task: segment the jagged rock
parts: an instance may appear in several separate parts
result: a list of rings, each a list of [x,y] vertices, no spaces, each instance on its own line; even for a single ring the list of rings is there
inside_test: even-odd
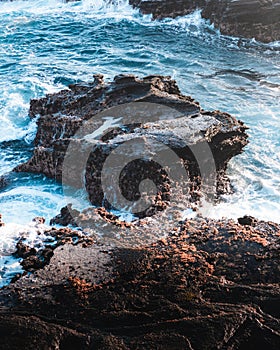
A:
[[[46,223],[45,222],[45,218],[43,217],[35,217],[32,221],[36,223],[38,225]]]
[[[232,221],[218,221],[207,219],[186,220],[166,236],[150,245],[131,249],[96,244],[84,247],[80,244],[74,245],[67,244],[56,248],[49,264],[32,275],[26,275],[0,291],[0,323],[1,343],[4,349],[14,348],[29,349],[50,348],[115,349],[221,349],[265,349],[278,350],[280,343],[280,307],[279,269],[280,225],[257,221],[254,227],[240,225]]]
[[[155,18],[175,17],[188,14],[196,9],[202,9],[202,16],[212,22],[223,34],[243,37],[248,38],[254,38],[260,41],[267,42],[276,41],[280,40],[280,0],[200,0],[197,1],[191,0],[129,0],[130,4],[139,8],[144,13],[152,13]]]
[[[216,0],[210,0],[207,4],[202,13],[202,16],[210,20],[214,25],[220,29],[223,34],[251,38],[264,42],[280,41],[280,0],[234,0],[225,0],[221,2]]]
[[[85,170],[85,186],[92,204],[109,208],[114,205],[108,201],[101,182],[105,162],[115,149],[136,139],[143,144],[146,153],[144,159],[138,147],[132,145],[128,155],[136,160],[124,165],[122,161],[128,154],[122,153],[118,162],[110,165],[111,173],[106,175],[109,179],[113,173],[121,172],[121,181],[120,186],[125,197],[134,202],[139,196],[139,185],[141,181],[148,178],[156,184],[157,190],[149,209],[138,213],[140,217],[148,215],[165,208],[170,197],[170,185],[166,170],[162,165],[152,161],[154,154],[164,154],[166,147],[177,155],[177,159],[173,162],[172,167],[184,165],[188,180],[185,184],[182,180],[180,186],[188,189],[190,202],[198,202],[200,197],[199,191],[203,181],[199,164],[206,165],[213,159],[213,172],[207,175],[216,179],[214,193],[226,193],[229,189],[228,180],[225,175],[227,164],[232,157],[242,152],[243,147],[248,143],[245,125],[228,114],[217,111],[211,112],[203,111],[197,102],[190,97],[182,95],[174,80],[169,77],[151,76],[140,79],[132,75],[119,75],[110,83],[104,83],[102,76],[98,75],[92,83],[85,83],[70,86],[70,90],[65,90],[38,100],[31,100],[30,116],[39,115],[37,132],[33,157],[28,162],[17,167],[15,170],[42,173],[61,181],[65,159],[71,158],[67,165],[67,172],[63,180],[75,187],[84,187],[81,175]],[[115,117],[122,117],[124,113],[131,113],[127,121],[108,128],[108,132],[91,140],[87,135],[80,136],[74,135],[86,120],[87,126],[93,132],[103,125],[106,113]],[[208,144],[209,152],[200,152],[201,159],[196,159],[195,151],[203,144]],[[70,143],[74,150],[65,158]],[[87,162],[84,162],[86,149],[90,149]],[[157,145],[157,151],[150,145],[151,140]],[[160,114],[158,105],[162,107]]]
[[[34,255],[32,255],[27,257],[21,262],[22,267],[27,271],[33,271],[34,269],[38,269],[43,267],[45,262],[38,257]]]
[[[16,251],[14,254],[14,256],[25,259],[26,258],[33,255],[36,255],[37,251],[35,248],[31,247],[30,247],[22,242],[22,240],[20,240],[16,245]]]
[[[50,220],[50,225],[55,225],[67,226],[69,225],[76,226],[76,223],[73,218],[80,214],[79,213],[77,210],[73,209],[72,208],[72,204],[68,204],[68,205],[62,208],[61,207],[60,214],[59,214]],[[71,213],[70,211],[71,209]]]
[[[233,350],[258,347],[276,350],[280,345],[279,322],[279,242],[280,228],[277,224],[248,220],[237,223],[233,221],[217,221],[198,217],[194,220],[172,222],[168,216],[162,221],[157,221],[159,213],[152,217],[124,223],[100,205],[106,204],[100,185],[100,175],[104,162],[118,147],[136,139],[143,140],[146,156],[154,152],[145,139],[151,138],[158,143],[156,150],[161,153],[163,145],[175,152],[178,158],[172,166],[182,162],[190,180],[187,184],[179,182],[178,186],[198,186],[188,192],[195,201],[202,179],[190,150],[202,143],[209,145],[217,171],[217,185],[215,192],[222,192],[226,186],[225,172],[228,161],[235,155],[240,153],[247,142],[244,124],[226,113],[202,111],[197,102],[181,94],[175,82],[167,77],[152,76],[141,79],[131,76],[116,76],[113,83],[104,83],[99,75],[93,83],[73,85],[67,90],[31,102],[30,116],[39,115],[34,154],[31,160],[16,169],[39,172],[61,180],[64,158],[70,143],[79,146],[78,151],[90,146],[85,172],[85,184],[92,202],[100,206],[75,213],[86,228],[85,232],[52,228],[46,233],[56,238],[56,244],[24,259],[22,263],[24,269],[31,272],[0,291],[0,334],[4,330],[12,339],[5,337],[2,343],[7,349],[9,344],[23,344],[21,338],[27,331],[30,320],[40,318],[38,331],[31,329],[28,334],[31,344],[41,338],[40,348],[46,344],[62,348],[74,347],[104,349],[184,349],[225,348]],[[93,140],[74,134],[85,120],[90,120],[93,131],[102,126],[104,121],[99,113],[111,107],[134,101],[159,104],[172,107],[172,113],[156,119],[145,110],[146,119],[136,121],[133,114],[132,122],[110,128],[107,133]],[[157,183],[160,194],[154,204],[156,209],[165,209],[164,202],[169,200],[169,182],[164,171],[155,163],[142,159],[137,162],[130,162],[121,173],[120,186],[127,197],[134,200],[138,184],[146,177]],[[69,204],[51,223],[73,224],[73,209]],[[68,179],[77,184],[75,172],[81,157],[74,157],[75,162],[68,167]],[[118,171],[123,163],[113,162],[108,169],[113,173]],[[139,154],[137,147],[132,147],[129,154],[136,158]],[[51,327],[58,323],[60,334]],[[19,332],[15,332],[15,324],[20,324]],[[42,326],[47,339],[41,337]],[[199,160],[207,164],[208,157]],[[101,226],[97,221],[102,216]],[[23,316],[26,309],[29,316]]]
[[[22,261],[20,263],[25,271],[29,271],[33,272],[34,270],[42,268],[47,265],[48,265],[53,255],[56,248],[67,243],[75,245],[77,244],[81,244],[85,247],[93,244],[95,240],[94,235],[88,236],[81,232],[73,230],[69,228],[50,228],[46,226],[36,233],[41,235],[44,231],[45,234],[54,238],[52,245],[47,245],[41,248],[35,248],[24,243],[22,239],[19,240],[16,245],[16,250],[12,255],[17,258],[22,258]],[[39,225],[46,220],[42,217],[37,217],[32,221],[39,221]],[[20,277],[16,277],[12,280],[16,280]]]
[[[198,9],[201,9],[206,6],[207,0],[172,0],[174,1],[168,0],[129,0],[129,2],[133,7],[140,8],[141,12],[145,14],[152,14],[154,19],[160,19],[168,17],[174,18],[178,16],[183,16],[189,14]]]

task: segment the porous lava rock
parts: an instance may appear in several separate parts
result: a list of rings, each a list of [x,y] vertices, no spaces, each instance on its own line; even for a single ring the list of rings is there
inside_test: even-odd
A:
[[[15,171],[42,173],[59,181],[63,180],[74,187],[83,187],[84,182],[91,204],[108,208],[115,206],[107,199],[102,186],[102,173],[108,157],[121,146],[133,143],[128,155],[136,160],[127,163],[123,162],[128,153],[121,153],[117,161],[111,163],[108,178],[115,173],[120,173],[120,185],[123,196],[129,201],[139,200],[139,184],[146,179],[152,180],[158,189],[148,210],[137,213],[141,217],[151,215],[159,210],[164,210],[170,198],[170,180],[163,165],[153,161],[153,154],[162,155],[167,148],[173,151],[177,158],[169,167],[174,168],[183,164],[188,179],[180,181],[179,187],[185,188],[189,196],[189,202],[199,202],[202,183],[201,167],[207,167],[212,158],[214,166],[207,176],[214,178],[215,182],[211,191],[216,194],[226,193],[231,190],[228,179],[225,174],[228,162],[234,156],[241,153],[247,142],[246,125],[229,114],[218,111],[207,112],[192,98],[181,93],[175,81],[169,77],[157,76],[150,76],[140,79],[132,75],[120,75],[115,77],[113,82],[104,82],[102,76],[97,75],[93,82],[70,85],[68,89],[31,102],[30,117],[38,116],[38,127],[33,155],[29,161],[18,166]],[[120,121],[116,124],[108,127],[106,133],[99,134],[90,139],[91,134],[79,136],[80,129],[86,125],[93,134],[103,126],[112,114]],[[121,121],[122,115],[131,107],[131,114],[125,122]],[[142,143],[146,153],[144,158],[138,146]],[[69,144],[76,146],[75,151],[69,154]],[[205,144],[210,149],[205,152]],[[85,161],[85,153],[90,149]],[[134,140],[138,140],[137,146]],[[84,181],[80,178],[84,175]]]
[[[0,291],[0,320],[1,346],[6,349],[113,349],[265,349],[278,350],[280,344],[279,295],[279,260],[280,228],[278,224],[256,221],[254,227],[241,225],[231,220],[218,221],[199,218],[182,222],[165,236],[149,245],[132,248],[122,248],[97,242],[88,246],[67,244],[56,247],[48,265],[22,277]]]

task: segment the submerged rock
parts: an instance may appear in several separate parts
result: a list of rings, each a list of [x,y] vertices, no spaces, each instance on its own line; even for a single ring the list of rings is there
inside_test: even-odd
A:
[[[152,13],[154,18],[176,17],[188,14],[197,9],[202,9],[202,17],[208,19],[214,24],[216,28],[219,28],[222,34],[250,38],[265,42],[280,41],[280,0],[275,0],[271,1],[261,0],[202,0],[195,1],[191,0],[129,0],[130,4],[140,9],[143,13]]]

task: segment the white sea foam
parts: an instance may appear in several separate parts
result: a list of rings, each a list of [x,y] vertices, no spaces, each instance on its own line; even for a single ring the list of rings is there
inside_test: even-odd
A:
[[[26,225],[13,224],[9,223],[2,227],[0,227],[0,288],[9,282],[14,275],[23,271],[20,263],[22,259],[14,257],[12,254],[16,251],[16,245],[19,240],[22,240],[24,244],[37,249],[42,249],[46,244],[50,244],[54,243],[54,238],[44,232],[50,227],[43,224],[38,224],[33,221]]]
[[[61,0],[30,0],[28,1],[20,0],[13,2],[2,2],[0,8],[0,13],[6,14],[18,13],[18,16],[14,23],[24,23],[31,20],[24,15],[30,14],[35,15],[67,13],[81,13],[89,15],[89,16],[95,13],[96,15],[101,14],[109,16],[110,14],[115,16],[118,12],[122,17],[122,14],[132,14],[139,11],[132,9],[127,0],[118,0],[114,1],[100,0],[85,0],[74,2],[68,2]]]
[[[33,218],[37,216],[42,216],[49,220],[60,211],[60,208],[66,205],[64,197],[60,190],[61,189],[59,184],[55,185],[49,179],[45,179],[46,184],[44,184],[44,180],[38,181],[31,176],[24,187],[19,184],[16,188],[9,189],[4,192],[0,193],[0,211],[5,219],[6,222],[13,223],[27,223]]]

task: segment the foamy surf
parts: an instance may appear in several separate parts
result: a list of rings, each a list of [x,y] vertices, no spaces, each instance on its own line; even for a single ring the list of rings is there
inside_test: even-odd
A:
[[[113,16],[113,15],[126,16],[124,15],[139,13],[139,11],[132,8],[129,4],[127,0],[118,0],[114,1],[104,0],[87,0],[68,2],[61,0],[49,0],[45,1],[41,0],[33,0],[25,1],[26,0],[21,0],[12,2],[9,1],[1,3],[0,14],[13,14],[17,16],[13,24],[26,22],[30,20],[30,18],[24,16],[27,15],[64,14],[66,15],[71,14],[81,14],[89,16],[94,15]]]
[[[46,178],[42,177],[34,176],[27,174],[25,177],[21,176],[12,182],[13,187],[8,189],[0,194],[0,211],[5,219],[6,222],[17,224],[23,223],[26,224],[37,216],[42,216],[46,218],[47,222],[61,210],[59,209],[67,204],[63,195],[61,186]],[[17,183],[18,186],[14,187]]]
[[[0,227],[0,288],[9,283],[12,278],[18,273],[24,272],[20,263],[23,260],[14,256],[13,253],[15,253],[17,243],[20,241],[32,248],[40,249],[44,248],[46,244],[49,245],[56,243],[53,237],[44,233],[49,227],[43,224],[39,224],[33,221],[26,225],[14,224],[9,223],[2,227]]]

